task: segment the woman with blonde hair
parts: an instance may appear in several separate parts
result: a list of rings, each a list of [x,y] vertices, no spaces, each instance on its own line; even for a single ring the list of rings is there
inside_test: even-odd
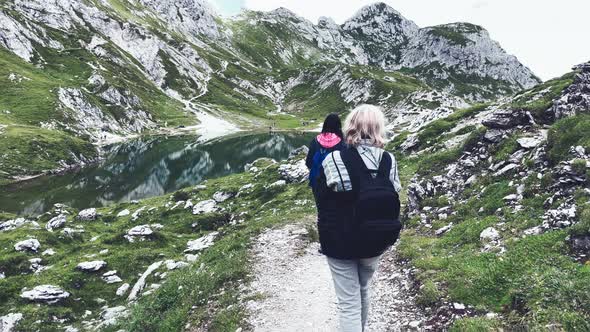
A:
[[[360,332],[364,331],[368,316],[370,302],[369,287],[372,276],[377,268],[381,255],[396,241],[401,229],[399,218],[400,203],[398,193],[401,189],[396,161],[393,155],[384,151],[385,139],[385,116],[379,107],[370,105],[361,105],[354,109],[346,118],[344,130],[346,149],[330,153],[323,161],[318,186],[318,227],[322,253],[326,255],[333,279],[340,310],[340,330],[346,332]]]

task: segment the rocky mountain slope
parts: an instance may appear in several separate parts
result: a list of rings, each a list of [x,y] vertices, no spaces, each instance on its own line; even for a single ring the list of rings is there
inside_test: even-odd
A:
[[[420,319],[409,323],[408,328],[431,330],[587,330],[590,319],[590,264],[590,189],[590,64],[583,64],[571,73],[495,103],[460,110],[413,133],[403,132],[387,145],[398,159],[406,203],[405,229],[398,246],[399,265],[407,266],[415,281],[415,288],[404,290],[424,309]],[[0,288],[0,329],[9,330],[65,329],[69,331],[95,329],[108,331],[183,330],[235,331],[247,327],[247,302],[257,299],[246,287],[251,277],[248,248],[265,228],[296,220],[313,220],[315,208],[305,180],[307,172],[303,159],[304,151],[298,150],[286,161],[258,160],[241,173],[214,180],[164,196],[102,208],[77,210],[60,204],[37,218],[20,218],[2,213],[0,219]],[[303,234],[310,241],[318,240],[311,223]]]
[[[383,3],[365,7],[341,26],[324,17],[316,25],[282,8],[269,12],[245,12],[234,19],[221,19],[204,0],[166,1],[134,0],[95,0],[7,1],[0,1],[0,86],[4,92],[0,98],[0,120],[3,141],[0,145],[0,181],[71,167],[96,160],[100,156],[90,143],[103,143],[163,128],[201,124],[201,130],[214,126],[235,131],[235,125],[248,128],[272,125],[283,128],[308,127],[324,114],[334,111],[343,112],[357,103],[369,102],[384,105],[392,119],[405,118],[393,124],[415,130],[432,119],[449,114],[456,108],[506,95],[537,84],[539,80],[513,56],[505,53],[483,28],[464,23],[422,28]],[[229,119],[232,125],[218,118]]]
[[[422,285],[419,292],[423,303],[439,308],[427,325],[443,328],[452,323],[452,319],[442,319],[449,311],[465,318],[453,324],[457,329],[493,330],[501,328],[532,330],[587,330],[590,314],[589,281],[590,233],[590,62],[574,68],[576,72],[548,82],[497,103],[456,113],[446,118],[433,122],[415,135],[401,137],[390,145],[402,158],[403,172],[415,174],[408,185],[407,230],[399,249],[402,256],[418,268],[416,276]],[[459,303],[447,306],[443,303]]]

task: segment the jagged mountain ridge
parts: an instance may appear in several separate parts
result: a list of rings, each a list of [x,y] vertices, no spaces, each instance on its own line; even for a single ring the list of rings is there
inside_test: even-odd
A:
[[[0,73],[0,85],[10,92],[0,99],[0,123],[9,126],[5,133],[15,135],[13,126],[26,126],[29,131],[45,130],[46,137],[61,132],[92,142],[100,142],[165,127],[198,123],[200,111],[215,112],[243,126],[259,126],[268,122],[289,128],[300,127],[301,123],[292,114],[307,123],[331,111],[341,112],[359,103],[377,103],[385,107],[396,128],[407,126],[414,131],[432,119],[447,115],[455,108],[509,94],[537,83],[538,79],[512,56],[506,54],[481,28],[465,24],[459,24],[421,29],[390,7],[381,3],[365,7],[341,26],[324,17],[316,25],[282,8],[269,12],[247,11],[232,19],[222,19],[203,0],[165,1],[141,0],[70,0],[32,1],[16,0],[0,2],[0,54],[4,69]],[[35,173],[48,166],[31,167],[20,165],[9,175]],[[76,164],[78,159],[91,158],[87,153],[63,160],[62,164]],[[413,119],[400,121],[401,115]]]

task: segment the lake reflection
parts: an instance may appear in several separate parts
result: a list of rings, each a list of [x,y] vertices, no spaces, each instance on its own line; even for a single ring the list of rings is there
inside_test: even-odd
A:
[[[76,208],[98,207],[114,203],[161,195],[185,187],[197,184],[206,179],[218,177],[242,171],[245,165],[261,157],[269,157],[279,160],[287,158],[290,152],[299,146],[308,144],[314,134],[277,133],[244,135],[203,143],[197,142],[195,137],[156,137],[144,138],[106,148],[105,160],[101,164],[84,169],[76,173],[41,178],[1,188],[0,201],[0,210],[25,215],[34,215],[42,213],[48,209],[55,203],[63,203]]]

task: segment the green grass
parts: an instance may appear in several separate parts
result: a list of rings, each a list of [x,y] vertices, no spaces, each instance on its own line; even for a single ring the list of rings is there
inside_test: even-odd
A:
[[[248,250],[251,240],[264,229],[287,222],[305,219],[315,211],[310,191],[305,184],[296,184],[267,189],[266,185],[278,180],[277,166],[260,160],[256,166],[265,170],[258,174],[242,173],[207,181],[207,189],[186,188],[178,192],[141,201],[137,204],[124,203],[98,209],[102,216],[97,221],[81,222],[74,219],[78,211],[69,208],[67,227],[83,227],[85,232],[70,238],[64,237],[58,230],[51,233],[42,228],[37,230],[26,227],[0,234],[0,241],[5,244],[0,249],[0,270],[6,274],[6,279],[0,280],[0,312],[18,310],[28,318],[19,324],[20,330],[58,329],[59,325],[51,317],[67,320],[66,324],[81,327],[81,322],[99,315],[104,304],[97,302],[97,297],[106,300],[109,307],[126,304],[126,298],[114,295],[120,284],[107,285],[100,278],[100,273],[90,274],[77,271],[75,267],[79,262],[97,259],[105,260],[109,266],[103,271],[117,270],[120,277],[132,285],[147,266],[154,262],[167,259],[183,260],[186,243],[214,230],[221,232],[215,245],[203,251],[195,263],[185,269],[170,273],[165,282],[155,275],[148,277],[148,283],[162,283],[162,287],[151,295],[142,297],[138,303],[131,307],[131,316],[112,329],[124,328],[129,331],[166,330],[175,331],[183,329],[187,323],[193,326],[206,326],[208,330],[234,331],[243,324],[244,310],[239,286],[247,282],[250,277]],[[224,212],[195,216],[190,211],[179,208],[171,211],[164,205],[175,198],[189,198],[194,202],[209,198],[217,191],[236,192],[246,183],[256,184],[252,189],[223,203]],[[19,298],[21,289],[47,283],[61,286],[73,295],[64,302],[53,306],[31,304]],[[52,265],[52,268],[37,275],[30,273],[28,260],[41,255],[15,252],[11,245],[32,235],[41,242],[41,251],[52,247],[57,253],[53,256],[42,256],[44,265]],[[129,243],[122,236],[134,225],[161,223],[164,228],[155,232],[147,241]],[[143,206],[157,208],[148,213],[147,208],[137,221],[132,221],[130,216],[117,218],[116,214],[124,209],[134,211]],[[229,214],[239,216],[243,223],[229,224]],[[309,200],[309,204],[301,206],[292,204],[294,200]],[[43,226],[51,216],[44,215],[37,221]],[[92,317],[82,318],[85,310],[92,310]],[[2,214],[2,220],[13,216]],[[97,254],[107,248],[107,254]]]
[[[428,31],[431,35],[447,39],[453,44],[461,46],[468,46],[466,45],[472,41],[464,35],[461,31],[457,31],[455,28],[447,26],[434,26],[436,27],[431,27],[429,31]]]
[[[548,154],[550,161],[554,164],[567,159],[569,155],[569,151],[570,147],[579,145],[584,147],[586,151],[590,151],[590,115],[578,115],[572,117],[566,118],[558,121],[550,128],[548,136]]]
[[[97,158],[97,152],[93,145],[79,138],[73,137],[61,131],[48,130],[35,127],[25,126],[9,126],[0,133],[0,152],[4,152],[0,156],[0,182],[9,182],[12,177],[18,176],[39,174],[43,172],[61,167],[60,162],[63,161],[71,165],[76,164],[78,159],[84,159],[91,160]]]
[[[547,123],[549,120],[544,112],[551,107],[553,103],[559,96],[565,88],[572,84],[575,73],[569,73],[561,77],[546,81],[538,85],[531,89],[520,92],[515,95],[512,102],[509,106],[514,109],[523,109],[532,113],[535,118],[542,122]],[[538,96],[541,92],[545,93],[542,96]],[[534,97],[538,99],[533,99]]]

